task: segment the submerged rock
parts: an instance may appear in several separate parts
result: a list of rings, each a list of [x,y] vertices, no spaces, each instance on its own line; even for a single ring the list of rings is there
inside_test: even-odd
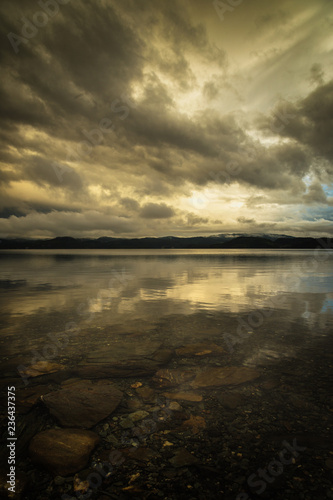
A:
[[[200,430],[206,428],[206,423],[203,417],[199,416],[195,416],[191,415],[189,419],[184,421],[182,425],[182,427],[186,428],[190,428],[193,434],[198,434]]]
[[[150,401],[154,399],[155,395],[155,391],[149,387],[140,387],[136,389],[137,394],[144,400],[146,401]]]
[[[57,363],[45,361],[40,361],[30,366],[24,370],[22,370],[22,374],[28,377],[36,377],[42,375],[54,373],[65,369],[65,366]]]
[[[193,388],[206,387],[216,387],[226,385],[235,385],[251,381],[257,378],[262,374],[256,370],[251,368],[243,367],[216,367],[214,368],[209,368],[202,371],[197,375],[195,379],[191,384]]]
[[[186,357],[195,356],[214,356],[222,354],[225,352],[223,348],[213,343],[202,342],[204,343],[200,343],[190,344],[177,349],[176,350],[176,355]]]
[[[136,382],[132,384],[131,383],[131,388],[137,389],[138,388],[142,387],[143,384],[140,382]]]
[[[153,360],[160,365],[164,365],[168,363],[171,359],[174,353],[174,351],[170,349],[162,348],[163,349],[159,348],[161,349],[157,349],[153,356]]]
[[[153,381],[160,387],[170,387],[179,385],[184,384],[194,378],[195,374],[194,370],[185,370],[175,369],[171,370],[167,369],[162,369],[157,372],[153,378]]]
[[[120,426],[124,429],[129,429],[134,427],[134,423],[133,422],[130,418],[126,417],[125,417],[120,420]]]
[[[16,411],[21,413],[25,413],[29,411],[40,399],[44,395],[48,393],[52,390],[49,386],[45,385],[36,385],[38,386],[28,387],[18,391],[16,397]]]
[[[168,399],[179,400],[180,400],[192,402],[201,402],[203,398],[202,395],[196,394],[197,393],[186,391],[188,392],[166,392],[162,394]]]
[[[223,406],[230,409],[234,409],[239,406],[246,404],[246,400],[243,395],[239,394],[234,394],[222,393],[217,396],[217,398],[221,404]]]
[[[127,401],[127,406],[129,410],[134,411],[135,411],[139,409],[143,406],[143,402],[137,398],[132,398]]]
[[[107,348],[92,352],[87,358],[76,367],[75,372],[78,376],[92,378],[115,377],[134,377],[151,375],[155,373],[159,367],[167,363],[173,355],[173,350],[161,348],[159,343],[131,339],[131,342],[117,343]]]
[[[199,462],[199,460],[185,449],[186,448],[181,448],[176,451],[175,454],[169,461],[174,467],[182,467],[191,465],[195,464]]]
[[[148,416],[149,416],[149,413],[146,411],[141,410],[137,411],[128,415],[128,417],[132,422],[136,422],[142,420]]]
[[[42,465],[55,476],[65,476],[77,472],[82,469],[87,465],[90,454],[99,441],[98,435],[93,432],[75,429],[50,429],[37,434],[32,440],[29,447],[30,456],[35,463]]]
[[[173,401],[168,405],[168,409],[172,411],[182,411],[182,407],[175,401]]]
[[[43,400],[52,415],[64,426],[71,427],[90,428],[111,414],[118,406],[122,398],[122,392],[113,384],[109,381],[102,380],[97,383],[93,383],[88,380],[83,380],[63,387],[60,390],[50,393],[43,397]]]

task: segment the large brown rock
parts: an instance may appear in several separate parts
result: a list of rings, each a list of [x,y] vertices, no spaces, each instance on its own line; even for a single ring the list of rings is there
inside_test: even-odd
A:
[[[138,339],[131,339],[131,342],[114,343],[112,346],[92,352],[89,356],[76,367],[75,373],[81,377],[95,378],[122,377],[135,377],[151,375],[155,373],[159,367],[167,363],[173,355],[173,351],[169,349],[160,348],[160,344],[155,342],[145,341]]]
[[[90,428],[111,414],[118,406],[122,398],[122,392],[113,384],[109,381],[101,381],[94,383],[89,380],[83,380],[65,386],[59,390],[48,394],[43,397],[43,400],[50,412],[63,426],[70,427]]]
[[[29,448],[30,456],[35,463],[43,466],[50,472],[55,475],[66,476],[81,470],[87,465],[90,454],[99,441],[98,435],[90,431],[74,429],[51,429],[35,435],[30,444]]]
[[[251,381],[259,377],[261,373],[254,369],[245,367],[237,367],[233,366],[231,367],[219,367],[209,368],[204,370],[199,373],[191,384],[193,388],[208,387],[215,387],[227,385],[236,385]]]

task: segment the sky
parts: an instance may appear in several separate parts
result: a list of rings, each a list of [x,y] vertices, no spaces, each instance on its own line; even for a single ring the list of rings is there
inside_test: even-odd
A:
[[[90,237],[205,236],[224,233],[279,234],[316,237],[333,235],[333,9],[332,0],[98,0],[2,0],[0,9],[1,21],[0,237],[48,238],[58,236]]]

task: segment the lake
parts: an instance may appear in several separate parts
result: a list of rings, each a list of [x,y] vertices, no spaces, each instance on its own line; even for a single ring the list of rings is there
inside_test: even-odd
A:
[[[2,356],[29,356],[32,350],[41,348],[50,340],[47,334],[60,335],[69,328],[77,328],[81,332],[69,343],[78,350],[74,355],[105,342],[105,336],[132,334],[146,336],[149,331],[159,332],[159,338],[172,345],[192,337],[197,339],[218,338],[222,341],[229,334],[229,347],[240,348],[244,341],[236,335],[246,329],[255,337],[276,319],[275,327],[279,329],[279,323],[291,325],[304,326],[307,333],[306,341],[314,347],[318,338],[329,334],[333,321],[333,252],[306,250],[270,251],[254,250],[101,250],[66,250],[30,251],[2,251],[0,255],[1,331]],[[68,358],[69,352],[60,349],[58,355]],[[276,338],[274,344],[275,356],[279,355]],[[85,338],[88,346],[81,345]],[[284,352],[286,347],[284,342],[281,348]],[[291,338],[290,349],[294,349]]]
[[[79,477],[100,477],[100,464],[112,464],[113,471],[103,484],[113,498],[127,498],[128,491],[137,498],[184,498],[250,500],[266,488],[265,499],[331,498],[332,409],[333,251],[214,250],[34,251],[1,251],[0,266],[2,400],[6,401],[8,385],[16,388],[16,448],[18,469],[29,482],[29,498],[41,498],[38,493],[47,485],[49,498],[62,498],[64,493],[77,494],[76,472],[86,466]],[[70,438],[75,450],[78,445],[77,428],[90,429],[94,451],[89,460],[85,450],[83,461],[75,468],[66,443]],[[257,478],[260,470],[267,466],[271,475],[264,481]],[[276,459],[288,450],[292,458],[282,463]],[[6,460],[6,445],[1,448],[0,460]],[[301,496],[305,483],[312,496]],[[157,478],[158,490],[151,487],[152,478]],[[62,457],[60,463],[55,463],[53,453]],[[92,484],[86,498],[98,487]],[[114,462],[115,451],[119,460]]]

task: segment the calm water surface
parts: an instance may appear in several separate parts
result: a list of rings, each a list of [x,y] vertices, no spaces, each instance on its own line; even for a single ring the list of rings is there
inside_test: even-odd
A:
[[[272,320],[281,339],[281,320],[287,332],[293,326],[308,338],[329,336],[333,322],[333,251],[296,250],[280,251],[246,250],[128,250],[121,251],[99,250],[65,250],[0,252],[1,343],[3,357],[28,356],[30,351],[46,343],[49,334],[62,336],[70,322],[80,329],[80,334],[62,354],[69,357],[84,347],[92,348],[119,334],[143,335],[153,331],[179,345],[183,337],[223,339],[225,333],[235,335],[243,320],[244,330],[255,335],[273,335]],[[274,351],[285,350],[284,342],[275,340]],[[249,359],[253,359],[253,352],[248,351]],[[243,348],[238,341],[235,346]]]

